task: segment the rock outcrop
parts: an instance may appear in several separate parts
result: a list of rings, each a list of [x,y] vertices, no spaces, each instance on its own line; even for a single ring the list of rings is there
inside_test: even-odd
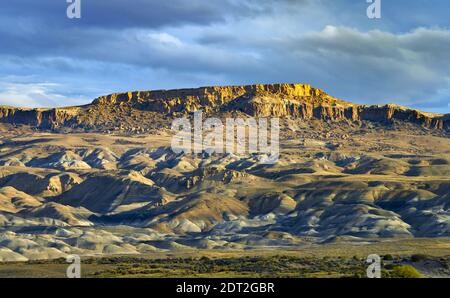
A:
[[[78,114],[84,110],[80,107],[59,108],[49,109],[28,109],[9,107],[0,107],[0,122],[4,123],[26,125],[43,129],[54,129],[63,126],[69,126],[73,124]]]
[[[0,107],[0,122],[14,124],[21,124],[28,125],[42,129],[57,129],[63,127],[73,127],[96,129],[101,130],[106,128],[101,126],[110,122],[110,118],[97,116],[102,112],[108,114],[117,114],[117,118],[129,117],[127,111],[136,111],[140,113],[156,113],[168,116],[186,115],[195,111],[202,110],[207,113],[218,113],[232,111],[239,111],[252,116],[261,117],[275,116],[305,119],[317,119],[339,121],[368,121],[382,123],[397,121],[412,123],[434,129],[447,130],[450,126],[449,116],[426,113],[391,104],[385,105],[358,105],[334,98],[323,91],[308,84],[274,84],[264,85],[259,85],[214,87],[206,87],[191,89],[186,89],[130,92],[113,94],[95,99],[92,104],[86,106],[52,109],[20,109],[9,107]]]

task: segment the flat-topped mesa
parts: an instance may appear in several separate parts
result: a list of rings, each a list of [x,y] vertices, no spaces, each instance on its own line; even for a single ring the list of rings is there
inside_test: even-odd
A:
[[[235,86],[226,86],[222,87],[218,86],[197,88],[193,89],[184,89],[130,92],[113,94],[97,98],[93,103],[95,105],[130,105],[138,109],[164,113],[166,114],[183,113],[189,113],[200,110],[207,112],[214,111],[238,109],[253,115],[265,116],[272,115],[276,112],[278,116],[286,116],[290,115],[295,116],[296,107],[303,109],[301,105],[306,104],[312,108],[325,105],[351,105],[330,96],[320,89],[315,88],[308,84],[257,84],[259,85]],[[302,114],[306,116],[310,113],[306,111],[304,113],[300,112],[298,116]]]
[[[308,84],[254,84],[256,85],[234,86],[217,86],[182,89],[143,91],[120,93],[116,93],[109,95],[100,97],[94,100],[93,104],[117,104],[129,102],[137,102],[161,100],[182,99],[188,100],[197,98],[201,100],[215,103],[217,100],[223,103],[237,98],[246,94],[251,95],[262,95],[267,94],[290,97],[310,97],[314,96],[318,97],[326,94],[322,90],[315,88]]]
[[[22,124],[44,129],[55,129],[64,127],[105,130],[116,129],[119,123],[133,122],[132,127],[150,125],[146,121],[138,121],[149,112],[162,114],[168,118],[187,114],[200,110],[206,113],[218,113],[234,111],[239,111],[254,117],[288,117],[307,120],[314,119],[337,121],[368,121],[388,124],[396,121],[412,123],[435,129],[448,130],[450,126],[450,119],[448,115],[440,115],[425,113],[395,105],[362,105],[354,104],[332,97],[323,91],[308,84],[260,84],[243,86],[219,86],[184,89],[128,92],[124,93],[117,93],[97,98],[89,105],[81,107],[75,107],[51,109],[23,109],[8,107],[0,107],[0,122],[14,124]],[[139,116],[135,113],[144,113]]]
[[[408,109],[395,105],[373,106],[359,105],[346,102],[333,97],[323,91],[308,84],[261,84],[257,85],[237,86],[219,86],[190,89],[160,90],[154,91],[118,93],[98,98],[94,101],[93,105],[119,106],[128,105],[141,110],[161,113],[170,115],[179,114],[186,114],[200,110],[207,112],[240,111],[252,116],[261,117],[277,116],[282,117],[286,116],[303,119],[342,120],[357,121],[364,120],[387,123],[397,120],[410,122],[432,128],[444,129],[448,127],[448,121],[440,117],[415,110]]]

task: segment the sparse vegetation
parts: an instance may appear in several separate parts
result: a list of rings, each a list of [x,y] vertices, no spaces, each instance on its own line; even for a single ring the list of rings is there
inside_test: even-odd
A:
[[[347,258],[341,257],[303,257],[276,255],[270,256],[220,257],[175,257],[156,259],[126,256],[95,258],[86,258],[82,260],[83,276],[88,278],[111,277],[238,277],[262,278],[266,277],[293,278],[329,277],[342,278],[366,278],[367,265],[363,259],[351,257]],[[32,261],[25,263],[0,264],[0,277],[13,274],[21,277],[34,276],[63,277],[67,264],[63,258],[50,261]],[[423,276],[413,266],[399,264],[392,267],[382,269],[382,278],[418,278]],[[450,260],[447,256],[445,260]]]
[[[395,266],[390,274],[390,277],[397,278],[419,278],[422,276],[421,275],[413,266],[409,265],[404,265],[400,266]]]

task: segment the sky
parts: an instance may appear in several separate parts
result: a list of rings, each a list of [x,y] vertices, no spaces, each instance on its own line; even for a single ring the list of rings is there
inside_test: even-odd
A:
[[[0,2],[0,105],[27,107],[51,107],[87,104],[98,96],[123,91],[186,88],[215,85],[238,85],[266,83],[309,83],[338,98],[361,104],[377,104],[394,103],[430,112],[450,113],[450,0],[381,0],[381,19],[368,19],[366,11],[369,4],[364,0],[135,0],[81,0],[81,19],[69,19],[66,12],[69,5],[65,0],[15,0]]]

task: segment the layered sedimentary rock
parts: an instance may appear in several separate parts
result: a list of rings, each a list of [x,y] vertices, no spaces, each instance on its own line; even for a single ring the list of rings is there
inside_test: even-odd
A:
[[[387,122],[395,119],[396,120],[414,123],[427,127],[439,129],[448,129],[450,122],[447,115],[443,116],[437,116],[428,113],[424,113],[417,110],[408,109],[397,105],[388,104],[383,106],[362,106],[358,107],[358,112],[360,119],[378,122]]]
[[[190,113],[201,109],[205,112],[227,110],[241,110],[253,115],[274,115],[285,116],[290,115],[295,116],[296,111],[302,112],[304,110],[304,117],[312,117],[312,109],[308,110],[308,108],[317,106],[339,104],[349,104],[331,97],[321,90],[306,84],[272,84],[270,85],[228,86],[224,87],[207,87],[192,89],[164,90],[143,92],[132,92],[108,95],[94,100],[93,105],[120,105],[124,106],[129,105],[138,109],[168,114],[181,113]]]
[[[0,122],[14,124],[28,125],[44,129],[52,129],[67,125],[67,126],[73,124],[76,119],[76,117],[83,109],[77,107],[48,109],[26,109],[10,107],[0,107]]]
[[[8,107],[0,107],[0,123],[23,124],[45,129],[52,129],[64,127],[86,127],[102,129],[102,122],[108,122],[101,117],[98,117],[98,113],[106,111],[111,114],[127,111],[151,112],[169,116],[175,116],[201,110],[207,113],[217,113],[231,111],[240,111],[252,116],[263,117],[274,116],[283,117],[287,116],[302,119],[309,119],[361,121],[369,121],[383,123],[389,123],[393,121],[400,121],[412,123],[435,129],[448,129],[450,122],[448,115],[441,115],[425,113],[395,105],[357,105],[334,98],[323,91],[306,84],[271,84],[267,85],[230,86],[220,87],[205,87],[193,89],[186,89],[130,92],[113,94],[95,99],[92,104],[86,106],[54,109],[19,109]],[[126,112],[118,118],[127,117]],[[92,119],[97,119],[94,126]]]

